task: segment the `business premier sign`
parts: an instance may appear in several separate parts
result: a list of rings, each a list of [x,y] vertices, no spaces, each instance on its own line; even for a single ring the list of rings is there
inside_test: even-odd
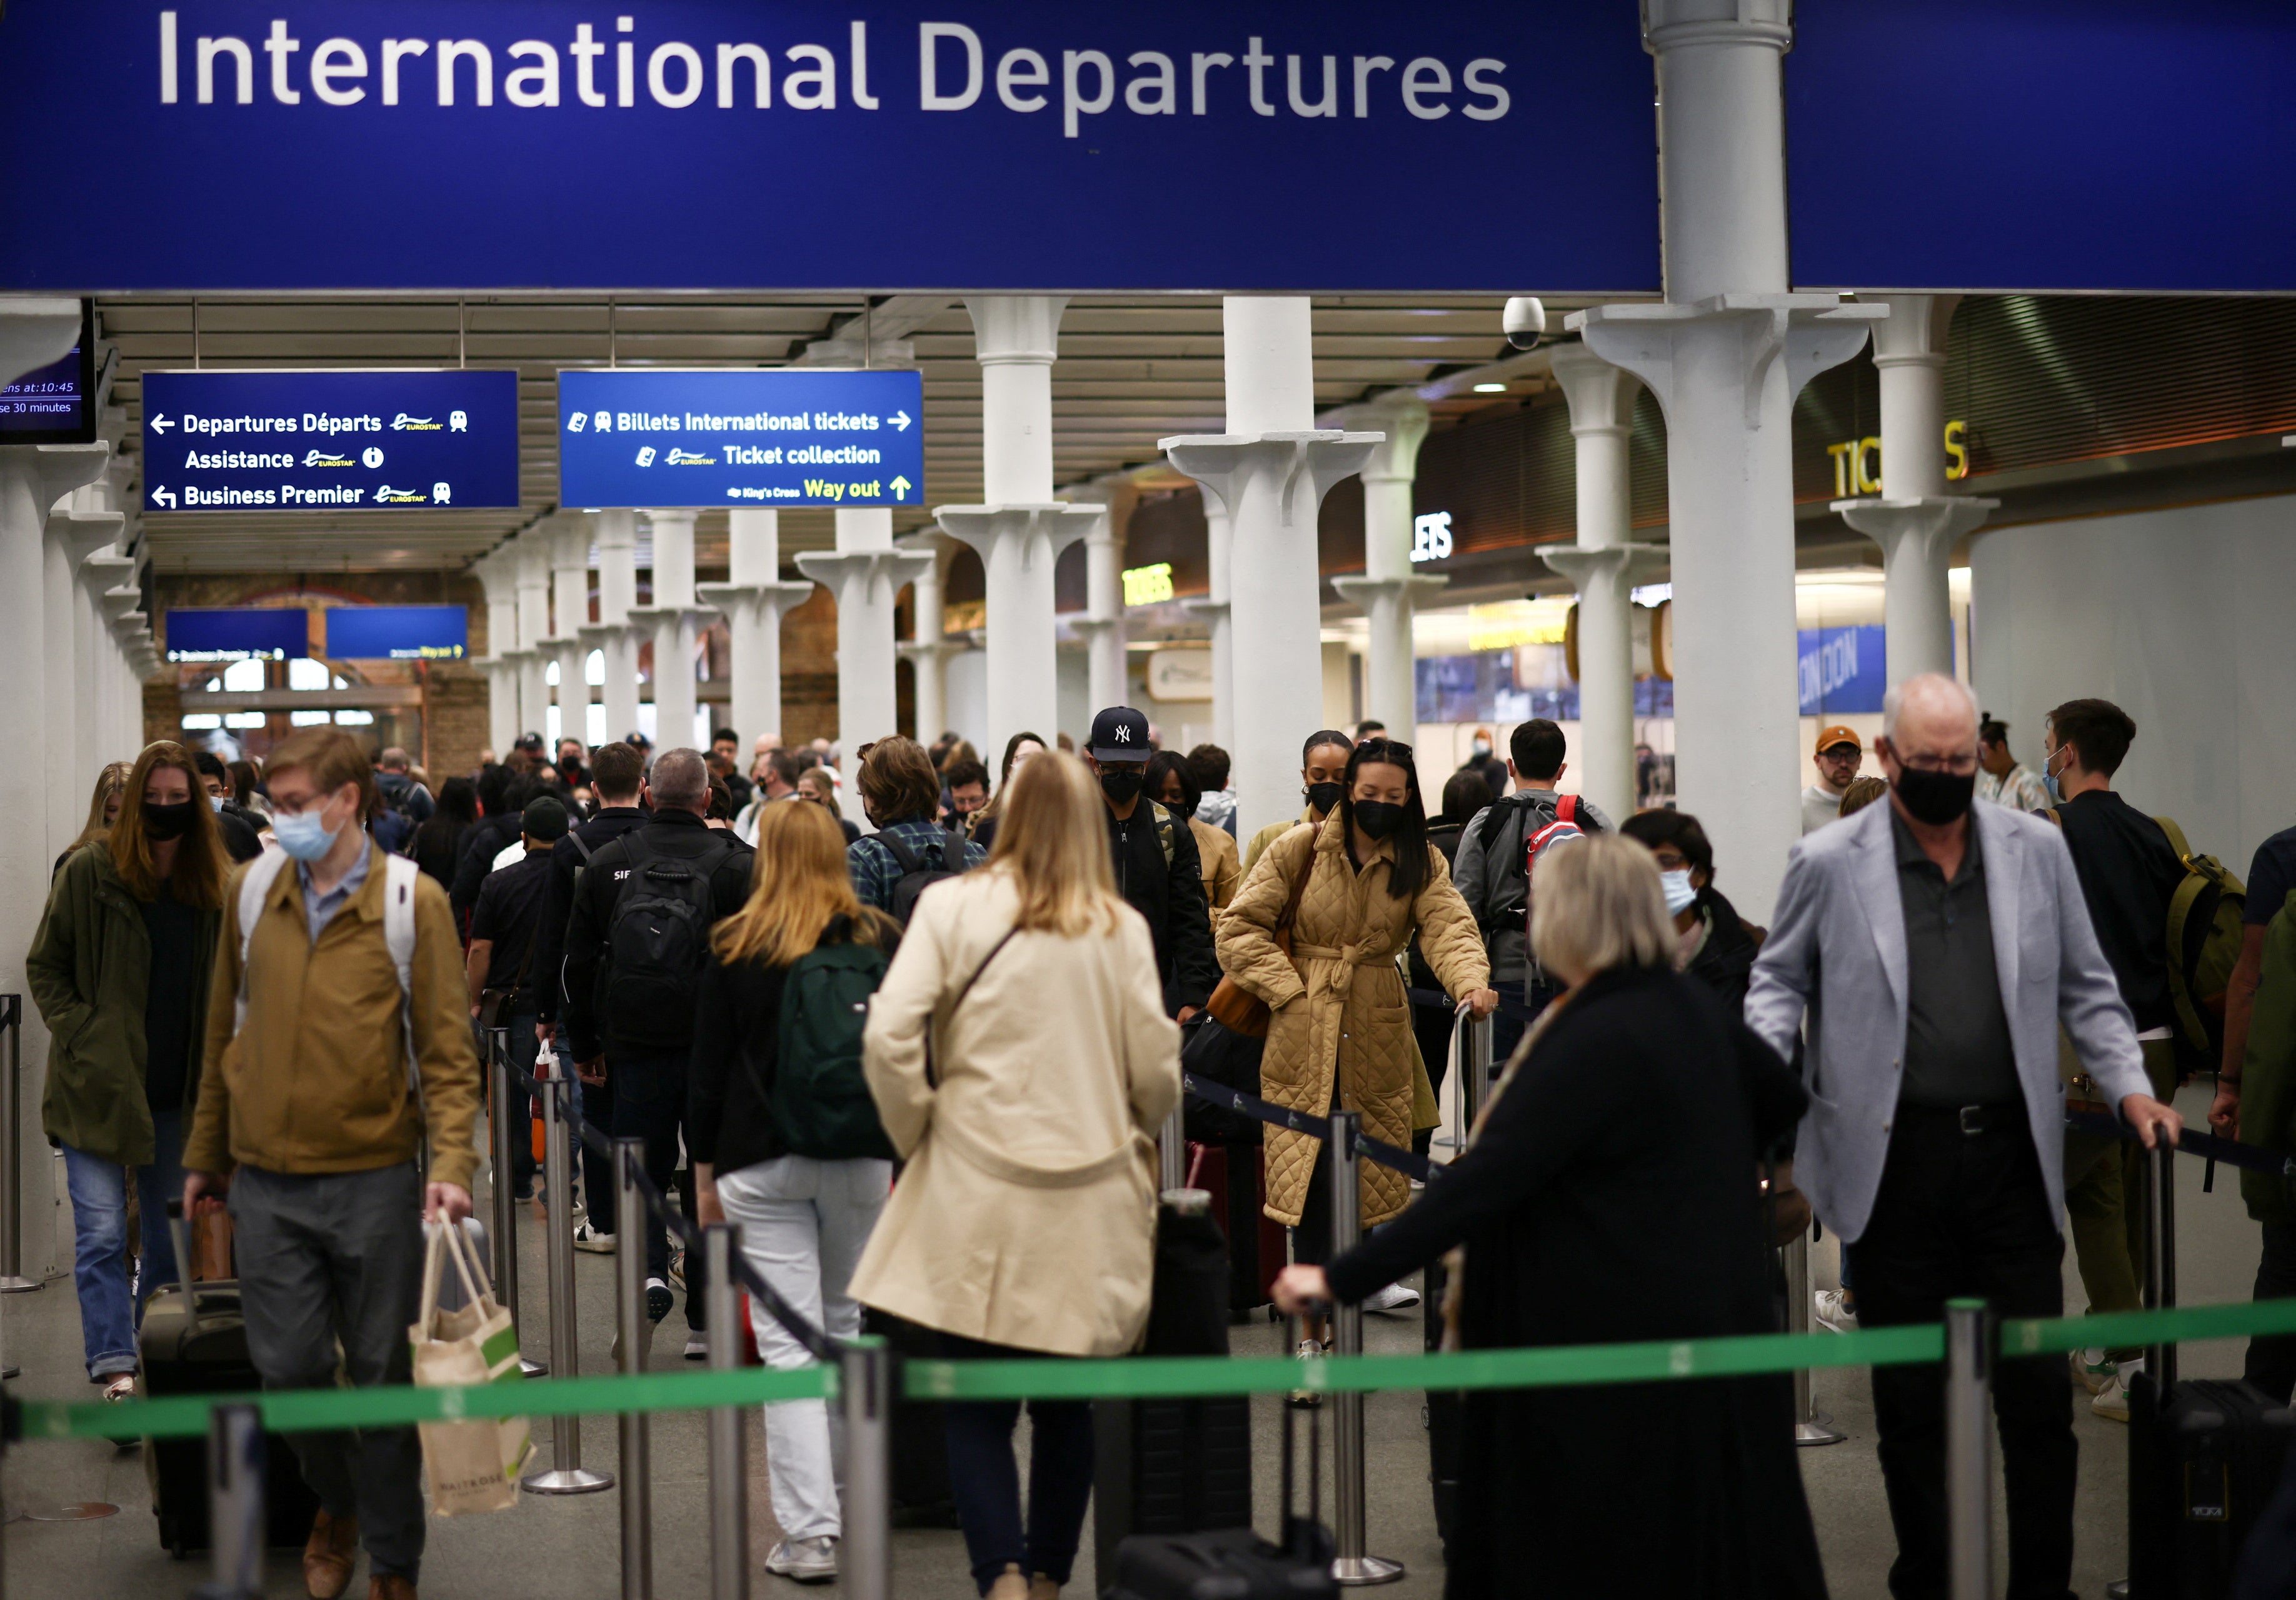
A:
[[[519,503],[517,373],[506,371],[376,369],[344,371],[154,371],[143,376],[145,511],[257,511],[388,510],[516,506]]]
[[[593,369],[559,373],[561,503],[572,507],[917,506],[924,496],[921,376],[914,371]]]

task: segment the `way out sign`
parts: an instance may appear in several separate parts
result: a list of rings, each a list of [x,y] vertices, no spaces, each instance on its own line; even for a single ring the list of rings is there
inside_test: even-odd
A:
[[[562,370],[559,375],[560,504],[577,508],[869,506],[918,505],[924,496],[921,375],[915,371],[724,370]]]

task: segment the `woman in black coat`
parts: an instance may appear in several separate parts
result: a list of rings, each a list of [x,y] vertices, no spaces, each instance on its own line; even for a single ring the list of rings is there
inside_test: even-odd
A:
[[[1288,1311],[1326,1298],[1351,1303],[1463,1244],[1456,1342],[1470,1350],[1691,1339],[1775,1332],[1757,1163],[1808,1104],[1799,1079],[1702,984],[1671,971],[1675,939],[1650,853],[1633,841],[1598,833],[1559,849],[1540,865],[1531,939],[1543,966],[1571,986],[1532,1029],[1495,1093],[1468,1150],[1399,1218],[1324,1269],[1293,1266],[1276,1283],[1276,1300]],[[1456,1600],[1604,1594],[1802,1600],[1826,1593],[1793,1445],[1791,1378],[1782,1374],[1484,1392],[1464,1407],[1459,1516],[1446,1592]]]

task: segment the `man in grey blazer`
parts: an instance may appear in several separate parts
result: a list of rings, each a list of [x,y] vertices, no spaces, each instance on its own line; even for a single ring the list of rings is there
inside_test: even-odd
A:
[[[1978,706],[1964,685],[1930,673],[1890,690],[1876,752],[1891,787],[1890,801],[1816,831],[1793,846],[1773,927],[1756,965],[1745,1010],[1750,1027],[1789,1055],[1808,1014],[1808,1109],[1798,1136],[1796,1178],[1852,1258],[1862,1326],[1938,1322],[1948,1298],[1981,1296],[2005,1317],[2062,1315],[2063,1099],[2056,1042],[2061,1025],[2104,1094],[2147,1145],[2181,1130],[2177,1113],[2152,1097],[2130,1017],[2094,933],[2068,850],[2047,822],[1999,807],[1971,808],[1978,764]],[[2005,1361],[1993,1379],[2011,1533],[2009,1600],[2067,1600],[2072,1555],[2071,1512],[2077,1465],[2070,1384],[2056,1360]],[[1897,1600],[1941,1600],[1947,1591],[1941,1369],[1926,1364],[1873,1369],[1880,1456],[1899,1552],[1890,1579]]]

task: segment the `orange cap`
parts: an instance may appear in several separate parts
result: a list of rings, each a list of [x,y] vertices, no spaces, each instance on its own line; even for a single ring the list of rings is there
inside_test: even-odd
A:
[[[1863,744],[1859,735],[1854,729],[1845,725],[1833,725],[1822,729],[1817,734],[1813,753],[1821,753],[1838,745],[1846,743],[1863,752]]]

